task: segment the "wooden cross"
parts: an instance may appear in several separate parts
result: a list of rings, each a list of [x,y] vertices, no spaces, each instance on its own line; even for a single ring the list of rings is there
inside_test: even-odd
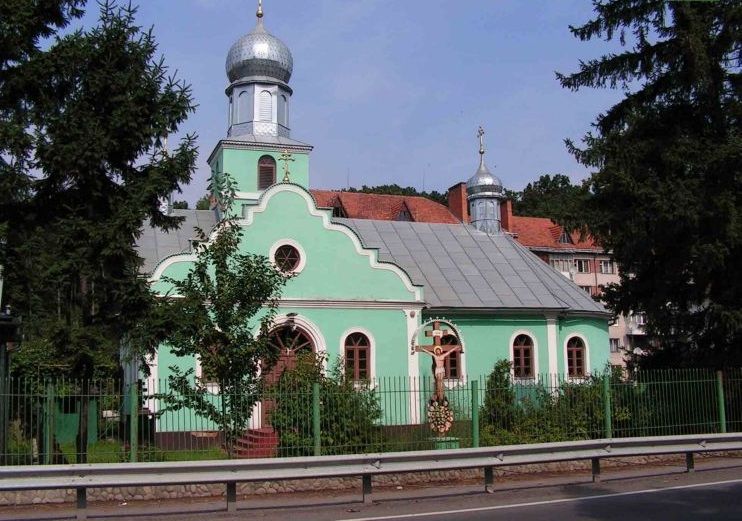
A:
[[[445,333],[441,328],[440,321],[435,320],[432,324],[432,330],[425,330],[425,337],[432,337],[433,341],[433,345],[417,345],[413,348],[415,352],[422,352],[432,356],[434,362],[433,369],[436,389],[435,394],[435,400],[439,403],[443,403],[445,399],[444,393],[445,363],[445,359],[458,351],[462,351],[462,346],[458,344],[458,338],[455,344],[442,345],[442,339]]]
[[[289,162],[293,162],[295,160],[289,150],[284,150],[279,159],[279,160],[284,162],[284,173],[283,182],[290,182]]]
[[[441,329],[441,325],[439,321],[434,321],[432,324],[432,330],[425,330],[425,336],[433,339],[433,345],[417,345],[413,348],[415,352],[422,352],[433,355],[435,352],[435,348],[438,347],[445,353],[452,351],[461,350],[462,346],[458,344],[458,337],[457,339],[457,343],[451,344],[442,344],[442,338],[445,336],[453,336],[455,338],[457,337],[451,333],[446,335],[446,331]]]

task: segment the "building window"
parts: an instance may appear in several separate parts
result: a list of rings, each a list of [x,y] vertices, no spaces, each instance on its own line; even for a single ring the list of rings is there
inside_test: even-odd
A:
[[[250,114],[251,110],[249,106],[251,102],[250,94],[246,91],[241,91],[238,96],[237,113],[236,123],[242,123],[247,122],[250,118]]]
[[[274,263],[283,273],[290,273],[295,271],[299,265],[301,260],[301,256],[298,250],[293,245],[285,244],[276,249],[274,256]]]
[[[445,358],[444,366],[445,368],[445,379],[460,379],[462,374],[461,367],[460,349],[451,355]],[[458,346],[459,344],[458,338],[454,335],[448,334],[441,337],[441,346]]]
[[[258,190],[265,190],[276,182],[276,160],[271,156],[265,155],[260,158],[258,162]]]
[[[612,353],[616,353],[620,350],[619,343],[620,339],[616,338],[611,338],[609,339],[610,351]]]
[[[566,230],[562,230],[560,237],[558,242],[564,244],[574,244],[570,235]]]
[[[534,345],[533,340],[529,335],[522,334],[517,336],[513,342],[513,369],[515,378],[534,378]]]
[[[579,287],[588,294],[591,295],[592,293],[592,287],[588,285],[589,286],[585,286],[581,285]]]
[[[569,377],[585,377],[585,346],[581,338],[577,337],[571,337],[567,343],[567,368]]]
[[[614,274],[615,272],[615,267],[613,261],[609,260],[601,260],[600,263],[600,273],[603,274]]]
[[[273,98],[271,93],[266,90],[260,91],[259,100],[259,121],[273,121]]]
[[[646,325],[646,317],[645,313],[641,312],[639,313],[635,313],[633,316],[633,320],[635,324],[639,326],[643,326]]]
[[[574,263],[577,273],[591,273],[590,266],[590,259],[575,259]]]
[[[345,340],[345,363],[346,375],[352,376],[353,380],[367,380],[369,376],[370,350],[370,343],[368,338],[365,334],[356,332],[347,336]]]
[[[288,98],[284,95],[282,95],[281,98],[283,110],[283,112],[281,120],[281,124],[286,127],[288,127],[289,121],[289,111]]]
[[[570,269],[571,261],[564,259],[556,259],[552,258],[550,261],[550,265],[555,269],[560,272],[565,273],[569,273]]]

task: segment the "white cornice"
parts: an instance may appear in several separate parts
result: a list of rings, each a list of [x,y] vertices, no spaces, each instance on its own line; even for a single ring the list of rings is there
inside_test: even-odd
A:
[[[328,299],[311,299],[285,298],[279,300],[279,306],[284,307],[317,308],[348,309],[385,309],[398,310],[411,309],[420,310],[425,307],[425,303],[412,301],[390,301],[368,300],[350,300]]]
[[[207,163],[210,164],[216,152],[221,148],[229,149],[254,150],[281,152],[288,150],[292,152],[309,153],[315,148],[311,145],[294,143],[290,144],[266,143],[247,141],[226,138],[220,140],[214,148],[208,158]]]

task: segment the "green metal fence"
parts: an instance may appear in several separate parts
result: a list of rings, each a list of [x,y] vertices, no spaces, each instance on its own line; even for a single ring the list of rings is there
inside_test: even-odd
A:
[[[369,382],[352,382],[336,376],[283,382],[261,390],[261,400],[249,408],[251,416],[235,441],[228,445],[218,423],[203,417],[186,408],[168,408],[166,397],[173,394],[166,381],[150,380],[130,384],[114,381],[39,380],[10,378],[0,382],[0,465],[88,462],[155,461],[361,453],[621,437],[742,431],[742,369],[717,372],[706,370],[649,371],[626,375],[619,372],[575,380],[559,375],[545,375],[532,379],[513,379],[507,370],[476,378],[446,382],[446,398],[455,420],[446,435],[436,435],[428,425],[427,410],[435,386],[432,378],[384,378]],[[218,405],[222,398],[215,385],[205,387],[209,397]]]

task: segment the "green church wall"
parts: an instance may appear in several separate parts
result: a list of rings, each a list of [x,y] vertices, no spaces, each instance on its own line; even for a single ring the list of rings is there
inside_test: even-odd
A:
[[[302,189],[288,185],[280,185],[268,191],[265,200],[250,209],[247,218],[249,222],[243,229],[242,251],[270,257],[272,247],[288,242],[299,248],[305,261],[304,269],[286,283],[283,293],[284,299],[342,300],[414,302],[423,289],[413,287],[402,270],[390,269],[391,265],[377,264],[376,250],[364,250],[360,254],[356,246],[360,244],[350,230],[340,225],[331,225],[331,229],[326,229],[327,211],[315,209],[312,216],[308,205],[313,203],[310,195]],[[181,262],[175,257],[163,263],[164,271],[155,273],[153,288],[160,293],[166,293],[171,285],[161,280],[163,276],[175,279],[184,277],[190,268],[192,257],[183,256]]]
[[[567,370],[565,359],[566,343],[569,338],[575,335],[580,336],[586,343],[588,355],[587,366],[589,371],[594,374],[602,373],[607,367],[609,363],[609,339],[607,319],[603,319],[584,317],[565,317],[559,319],[558,330],[558,340],[557,344],[558,366],[560,372],[566,374]]]
[[[281,182],[284,175],[284,163],[280,160],[281,152],[273,151],[232,148],[220,145],[218,149],[212,156],[210,164],[212,171],[229,173],[237,184],[236,190],[239,192],[258,193],[258,162],[261,157],[267,155],[272,157],[276,162],[276,182]],[[289,164],[290,178],[292,183],[308,188],[309,184],[309,154],[293,152]]]

